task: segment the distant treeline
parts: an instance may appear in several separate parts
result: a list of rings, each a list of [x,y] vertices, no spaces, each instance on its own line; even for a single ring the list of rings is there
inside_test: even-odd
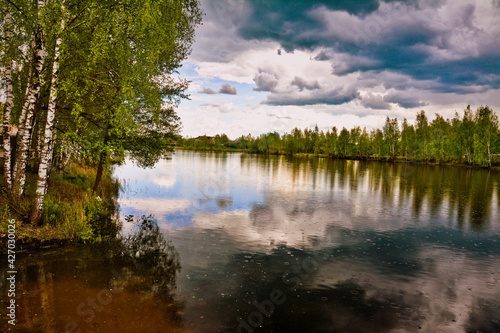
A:
[[[190,149],[223,150],[239,149],[255,153],[272,154],[311,154],[336,158],[390,160],[397,160],[446,164],[464,164],[488,167],[500,164],[500,133],[498,117],[489,106],[481,106],[474,113],[468,105],[461,118],[456,112],[454,119],[445,119],[438,113],[432,123],[428,121],[425,111],[420,111],[417,115],[415,124],[409,124],[405,118],[400,127],[398,120],[387,117],[383,128],[369,131],[365,128],[355,127],[349,130],[344,127],[340,131],[335,127],[325,132],[317,127],[303,130],[296,128],[289,133],[281,134],[274,132],[260,135],[259,137],[243,136],[235,140],[230,140],[225,133],[214,137],[202,136],[195,138],[183,138],[175,142],[176,146]]]

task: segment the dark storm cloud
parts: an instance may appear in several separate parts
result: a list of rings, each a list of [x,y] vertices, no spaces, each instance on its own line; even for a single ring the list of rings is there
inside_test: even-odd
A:
[[[270,94],[261,104],[276,105],[301,105],[299,106],[320,104],[333,105],[338,105],[346,103],[358,98],[360,93],[353,87],[344,88],[340,87],[332,90],[317,90],[309,91],[306,93],[292,93]]]
[[[390,104],[386,102],[382,96],[378,95],[374,95],[370,93],[366,95],[361,99],[361,103],[364,107],[374,109],[383,110],[387,110],[391,109],[391,108]]]
[[[313,9],[323,7],[333,10],[345,11],[357,15],[364,15],[378,9],[379,5],[378,0],[369,0],[365,1],[349,0],[338,1],[324,0],[315,1],[303,0],[294,1],[284,0],[269,1],[265,0],[258,0],[254,1],[247,1],[252,10],[246,21],[241,26],[239,30],[241,36],[247,39],[264,39],[275,40],[281,43],[285,51],[292,51],[295,49],[312,48],[325,42],[319,38],[315,38],[311,36],[304,36],[303,33],[315,30],[321,30],[322,24],[309,16],[309,12]]]
[[[404,108],[411,108],[422,107],[428,104],[428,103],[421,101],[415,94],[402,92],[394,92],[384,96],[383,100],[387,103],[395,103]]]
[[[432,92],[446,92],[467,93],[471,85],[500,89],[500,25],[494,24],[496,12],[479,13],[478,7],[486,3],[443,1],[411,1],[403,2],[367,1],[259,1],[247,1],[250,13],[240,26],[238,32],[244,38],[250,40],[267,40],[279,42],[285,51],[323,49],[314,59],[320,61],[332,61],[332,74],[341,75],[358,72],[363,73],[380,73],[387,71],[407,76],[414,81],[433,81]],[[422,105],[414,102],[399,101],[400,105]],[[257,85],[259,91],[273,91],[267,87]]]
[[[236,87],[232,87],[230,84],[226,83],[225,83],[223,84],[222,84],[220,89],[219,92],[219,93],[224,94],[236,95],[237,94],[237,90]]]
[[[313,59],[319,61],[324,61],[331,60],[332,58],[332,56],[326,52],[324,51],[322,51],[316,55]]]

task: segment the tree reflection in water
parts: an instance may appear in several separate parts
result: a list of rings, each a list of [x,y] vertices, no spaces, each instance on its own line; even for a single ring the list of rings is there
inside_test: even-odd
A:
[[[136,219],[137,230],[128,237],[105,243],[82,246],[70,246],[65,248],[34,251],[28,255],[23,255],[16,261],[17,275],[16,304],[19,310],[14,331],[29,332],[183,332],[183,318],[184,304],[177,301],[174,293],[180,268],[179,255],[174,246],[167,241],[161,233],[155,219],[144,216]],[[0,290],[3,296],[7,294],[5,283],[0,283]],[[1,298],[0,305],[7,306],[7,299]],[[5,272],[6,268],[0,265],[1,272]],[[1,273],[2,282],[6,277]]]
[[[134,289],[139,292],[145,293],[171,301],[173,300],[172,292],[176,287],[176,277],[181,268],[179,260],[179,254],[173,245],[165,239],[159,228],[156,220],[150,215],[136,219],[136,223],[138,227],[137,231],[122,241],[122,251],[118,255],[128,276],[133,276],[140,277],[142,283],[136,285]],[[127,216],[128,221],[133,220],[133,216]]]

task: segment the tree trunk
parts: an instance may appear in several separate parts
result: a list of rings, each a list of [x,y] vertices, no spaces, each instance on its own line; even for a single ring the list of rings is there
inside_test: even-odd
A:
[[[488,157],[489,167],[491,167],[491,159],[490,146],[490,142],[488,141],[487,145]]]
[[[29,103],[29,94],[31,89],[32,83],[32,66],[30,63],[29,68],[28,79],[26,87],[25,96],[23,105],[19,119],[18,124],[19,122],[18,135],[22,137],[24,130],[26,119],[26,114]]]
[[[5,50],[7,60],[5,67],[5,72],[6,88],[5,95],[6,95],[4,107],[3,128],[3,137],[4,159],[4,178],[8,191],[12,189],[11,155],[10,125],[10,121],[13,98],[12,77],[12,64],[10,51],[10,44],[12,35],[11,30],[11,20],[10,13],[7,9],[4,19],[5,39],[7,47],[6,52]]]
[[[99,163],[93,188],[93,192],[94,194],[98,191],[102,177],[105,161],[107,157],[107,154],[104,150],[102,153],[101,151]]]
[[[28,78],[23,106],[21,112],[18,123],[19,125],[18,131],[16,139],[22,138],[24,133],[24,129],[26,120],[26,113],[28,108],[29,102],[29,93],[31,89],[32,81],[32,64],[29,64],[29,69]],[[15,162],[12,172],[12,179],[16,179],[17,172],[17,168]],[[20,144],[16,144],[16,149],[12,149],[12,152],[15,158],[17,148]],[[16,158],[14,162],[18,160]]]
[[[49,101],[45,129],[43,137],[43,145],[40,156],[40,160],[36,193],[37,198],[31,220],[34,223],[38,224],[40,221],[44,199],[47,192],[47,186],[51,168],[53,155],[55,137],[54,130],[57,94],[58,92],[57,88],[60,59],[60,45],[62,41],[60,35],[56,40],[53,65]],[[61,21],[61,33],[64,29],[64,18]],[[37,139],[42,140],[41,136]]]
[[[35,65],[33,71],[33,83],[30,88],[28,99],[29,103],[28,105],[24,130],[16,154],[16,177],[14,181],[13,191],[15,196],[19,197],[23,194],[26,177],[26,169],[30,156],[29,157],[30,140],[32,132],[35,115],[35,111],[38,100],[40,90],[42,75],[42,71],[45,58],[45,54],[41,30],[40,26],[36,36],[35,47],[36,45],[34,61],[35,59]],[[44,0],[38,0],[38,16],[40,12],[44,4]]]
[[[93,191],[94,195],[98,191],[102,177],[103,171],[104,171],[104,167],[107,157],[107,151],[103,150],[100,154],[100,156],[96,177],[93,188]],[[104,140],[104,145],[105,147],[109,139],[109,132],[110,126],[108,125],[106,129]]]
[[[63,173],[67,165],[71,158],[72,154],[72,150],[70,149],[68,149],[66,154],[67,154],[65,161],[64,159],[64,155],[61,156],[62,160],[61,162],[60,169]]]

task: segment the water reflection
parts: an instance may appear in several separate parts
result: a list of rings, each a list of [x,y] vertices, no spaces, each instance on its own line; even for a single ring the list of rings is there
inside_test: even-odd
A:
[[[129,240],[98,248],[84,247],[36,253],[23,260],[22,307],[28,309],[25,321],[32,320],[29,329],[58,328],[72,320],[84,331],[104,331],[263,332],[500,332],[500,249],[499,210],[500,184],[498,171],[490,170],[317,159],[178,151],[171,160],[160,161],[153,170],[143,170],[129,163],[115,171],[123,185],[120,202],[125,234]],[[95,318],[89,325],[76,311],[78,305],[108,287],[123,291],[113,294],[112,302],[101,311],[94,309]],[[139,216],[153,214],[156,218],[126,219],[129,215]]]
[[[402,216],[397,224],[387,228],[403,227],[410,221],[421,223],[443,223],[468,230],[497,229],[499,226],[489,223],[499,219],[499,172],[493,170],[383,163],[378,162],[336,161],[325,159],[292,158],[280,156],[270,156],[184,152],[177,152],[173,160],[162,161],[153,172],[132,167],[118,170],[118,176],[124,180],[124,190],[120,201],[123,213],[136,215],[153,213],[163,222],[174,228],[178,226],[185,227],[194,221],[197,214],[262,210],[263,205],[276,212],[280,205],[290,216],[300,211],[318,215],[318,208],[336,209],[344,222],[356,217],[374,218],[381,217],[386,221],[386,215]],[[170,179],[168,189],[163,185],[166,177]],[[369,223],[364,223],[364,227],[375,227]]]
[[[140,293],[158,297],[173,302],[172,292],[176,287],[177,272],[181,269],[178,252],[172,244],[168,242],[160,231],[156,220],[151,216],[142,216],[134,221],[133,217],[128,217],[127,220],[136,224],[138,229],[123,241],[118,243],[120,248],[114,250],[116,257],[114,260],[122,265],[126,271],[125,276],[140,279],[140,283],[135,286],[134,290]]]
[[[446,332],[469,331],[495,332],[499,329],[500,307],[500,288],[497,280],[500,273],[499,202],[498,171],[383,163],[233,154],[178,152],[173,158],[142,177],[135,168],[128,166],[117,173],[127,184],[121,198],[122,212],[147,213],[140,205],[142,200],[162,199],[165,205],[157,208],[161,230],[170,236],[180,253],[183,268],[179,277],[179,297],[185,301],[185,326],[196,332],[227,331],[284,332],[326,332],[435,331]],[[256,305],[270,300],[273,290],[281,290],[286,300],[283,304],[275,304],[269,319]],[[299,267],[318,251],[329,258],[309,272],[299,271]],[[168,189],[153,180],[166,175],[176,180]],[[300,284],[296,291],[282,276],[289,271],[288,278]],[[184,206],[176,205],[174,200],[185,200]]]
[[[136,230],[126,238],[95,246],[74,246],[61,249],[36,251],[26,256],[21,254],[17,264],[17,285],[16,300],[18,316],[15,327],[3,321],[0,325],[6,330],[18,332],[165,332],[184,332],[182,318],[183,304],[175,299],[174,294],[176,287],[177,275],[180,269],[179,254],[170,242],[166,241],[155,220],[150,217],[143,217],[132,222],[136,224]],[[5,276],[2,276],[1,294],[6,295]],[[2,299],[2,306],[8,304]],[[2,267],[2,274],[7,270]]]

